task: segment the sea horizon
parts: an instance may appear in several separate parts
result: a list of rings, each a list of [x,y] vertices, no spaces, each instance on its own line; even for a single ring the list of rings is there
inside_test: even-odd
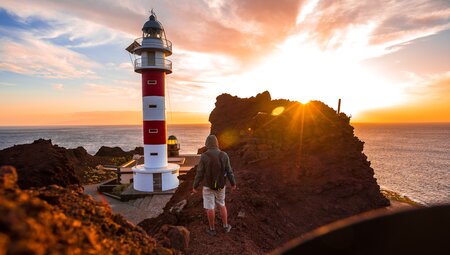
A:
[[[408,123],[356,123],[351,123],[355,130],[355,135],[364,142],[364,151],[374,170],[380,186],[387,189],[409,197],[415,201],[425,204],[450,203],[450,159],[447,155],[450,148],[450,123],[423,122],[414,124]],[[37,139],[51,139],[53,144],[70,149],[81,146],[86,149],[89,154],[94,155],[101,146],[118,147],[128,151],[143,145],[141,125],[66,125],[64,126],[24,126],[0,127],[0,150],[16,145],[30,143]],[[168,130],[167,135],[175,135],[181,147],[181,154],[195,154],[199,148],[203,146],[205,137],[210,133],[210,124],[197,124],[168,124]]]
[[[142,124],[107,124],[103,125],[95,124],[58,124],[36,125],[1,125],[0,123],[0,128],[12,128],[17,127],[21,128],[28,127],[105,127],[109,126],[113,127],[118,126],[116,127],[125,126],[142,126]],[[449,122],[368,122],[362,121],[364,122],[350,122],[350,125],[357,124],[372,124],[391,125],[389,124],[396,125],[418,125],[425,124],[423,125],[431,124],[442,125],[446,125],[450,124],[450,120]],[[170,125],[211,125],[211,123],[167,123],[168,127]]]

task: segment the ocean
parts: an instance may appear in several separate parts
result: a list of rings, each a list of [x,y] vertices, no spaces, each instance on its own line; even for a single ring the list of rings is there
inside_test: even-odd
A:
[[[375,176],[380,186],[386,189],[394,191],[407,196],[416,201],[427,205],[445,203],[450,203],[450,124],[354,124],[356,137],[365,142],[364,148],[364,152],[368,157],[375,172]]]
[[[364,151],[375,171],[375,175],[381,187],[397,192],[421,203],[430,204],[450,203],[450,124],[352,124],[355,128],[355,133],[361,140],[365,142]],[[130,150],[142,145],[142,131],[140,126],[59,126],[55,127],[0,127],[0,150],[18,144],[30,143],[38,138],[51,139],[53,143],[66,148],[75,148],[82,145],[90,154],[95,154],[102,145],[113,147],[118,146],[125,150]],[[176,135],[181,146],[180,152],[184,154],[196,154],[198,148],[203,146],[204,140],[209,133],[210,124],[199,125],[168,125],[168,135]]]

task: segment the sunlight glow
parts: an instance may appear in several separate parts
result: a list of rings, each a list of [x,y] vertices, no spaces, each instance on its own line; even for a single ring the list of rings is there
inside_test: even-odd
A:
[[[364,68],[360,62],[373,53],[364,51],[364,42],[358,42],[354,37],[358,37],[367,32],[362,27],[360,31],[354,31],[348,39],[350,45],[354,45],[354,53],[350,46],[340,48],[336,50],[322,50],[316,44],[310,43],[306,40],[306,35],[291,36],[278,47],[273,54],[265,59],[252,69],[233,80],[227,81],[227,84],[236,84],[232,93],[242,96],[249,96],[254,95],[255,91],[269,90],[273,98],[285,98],[306,103],[312,100],[319,100],[336,109],[339,97],[343,100],[341,111],[354,116],[365,110],[389,106],[402,102],[403,90],[408,84],[394,84],[380,76]],[[366,29],[371,29],[369,25]]]
[[[273,110],[271,114],[274,116],[277,116],[283,113],[285,109],[284,107],[280,106],[278,107],[277,107],[274,109]]]

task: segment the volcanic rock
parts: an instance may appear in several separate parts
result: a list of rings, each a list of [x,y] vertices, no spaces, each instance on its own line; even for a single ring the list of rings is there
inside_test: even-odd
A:
[[[71,184],[80,184],[80,175],[76,174],[74,158],[77,153],[83,152],[79,149],[69,152],[65,149],[52,144],[51,140],[46,140],[40,139],[35,141],[31,144],[17,145],[0,151],[0,166],[5,165],[11,165],[17,168],[19,177],[18,184],[21,188],[40,187],[55,184],[62,186],[67,186]]]
[[[102,146],[97,152],[95,155],[96,156],[107,157],[129,157],[134,155],[135,154],[142,155],[144,154],[143,149],[143,147],[137,147],[134,149],[127,152],[122,149],[119,147],[114,147]]]
[[[0,169],[0,189],[14,189],[18,188],[17,184],[17,180],[18,178],[17,173],[14,167],[10,166],[2,166]]]
[[[17,145],[0,151],[0,166],[5,165],[11,165],[17,168],[19,175],[19,179],[18,183],[21,188],[40,187],[53,184],[56,184],[64,187],[71,184],[92,183],[91,176],[94,173],[99,181],[113,178],[111,171],[105,174],[101,174],[96,170],[96,166],[106,164],[110,165],[116,163],[112,157],[91,156],[83,147],[78,147],[74,149],[68,149],[52,144],[51,140],[39,139],[30,144]]]
[[[119,157],[128,156],[128,154],[119,147],[114,147],[102,146],[97,152],[95,155],[96,156],[100,156],[115,157]]]
[[[222,233],[219,228],[219,238],[211,238],[205,231],[207,227],[207,220],[202,204],[201,192],[191,195],[192,185],[196,169],[189,171],[160,216],[156,218],[145,220],[139,224],[149,233],[156,233],[163,224],[184,225],[191,233],[191,241],[187,252],[191,254],[251,254],[268,252],[287,241],[325,224],[366,211],[386,206],[390,203],[382,194],[374,176],[374,172],[363,152],[364,143],[355,136],[348,116],[343,113],[338,114],[334,110],[320,101],[312,101],[306,104],[284,100],[272,100],[268,91],[254,97],[243,99],[226,94],[217,97],[216,106],[209,118],[211,125],[211,133],[216,134],[221,148],[229,154],[239,188],[238,192],[228,192],[226,200],[230,224],[234,227],[229,234]],[[174,213],[169,209],[184,199],[187,203],[180,213]],[[222,223],[218,219],[216,227]]]
[[[179,232],[172,230],[179,228],[167,225],[167,238],[162,232],[158,238],[171,241],[164,243],[165,248],[154,239],[146,234],[142,229],[131,224],[120,215],[112,213],[110,207],[106,204],[97,202],[90,196],[82,194],[83,189],[79,186],[70,186],[66,188],[55,185],[27,190],[23,190],[16,188],[6,188],[1,184],[0,189],[0,253],[13,255],[26,254],[146,254],[176,254],[180,252],[169,246],[173,244],[182,248],[187,245],[190,235],[181,228]],[[0,171],[0,180],[14,180],[16,174],[13,167],[3,167]]]
[[[163,225],[158,232],[154,237],[158,242],[160,244],[168,248],[173,248],[185,252],[188,247],[190,239],[190,233],[185,227],[181,226]]]

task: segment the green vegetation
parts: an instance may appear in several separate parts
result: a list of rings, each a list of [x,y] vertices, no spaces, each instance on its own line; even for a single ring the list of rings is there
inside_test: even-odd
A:
[[[382,192],[383,196],[390,200],[392,200],[400,202],[409,204],[413,206],[420,207],[424,207],[424,205],[414,201],[409,198],[410,197],[399,195],[401,194],[392,191],[381,189],[381,194]]]
[[[123,156],[121,157],[115,157],[111,158],[111,162],[113,165],[120,166],[126,163],[132,159],[132,156]]]
[[[92,167],[88,167],[84,170],[83,179],[83,184],[97,184],[110,179],[117,178],[117,174],[115,171],[111,171],[93,168]]]
[[[119,185],[113,188],[112,193],[116,195],[120,195],[124,190],[130,186],[130,184],[122,184],[120,185]]]

